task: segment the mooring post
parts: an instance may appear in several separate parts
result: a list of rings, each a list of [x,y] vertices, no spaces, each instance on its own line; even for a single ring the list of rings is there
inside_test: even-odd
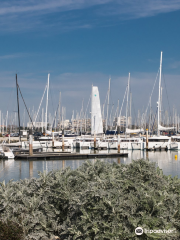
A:
[[[62,151],[64,151],[64,128],[62,131]]]
[[[96,149],[96,135],[94,130],[94,152]]]
[[[29,129],[29,155],[32,156],[33,154],[33,140],[32,129]]]
[[[63,160],[62,163],[62,169],[66,168],[65,167],[65,160]]]
[[[29,161],[29,177],[32,178],[33,176],[33,161]]]
[[[52,132],[52,147],[54,147],[54,129]]]
[[[9,130],[9,145],[10,143],[10,128]]]
[[[118,125],[118,153],[120,153],[120,129]]]
[[[146,150],[148,150],[148,129],[146,129]]]

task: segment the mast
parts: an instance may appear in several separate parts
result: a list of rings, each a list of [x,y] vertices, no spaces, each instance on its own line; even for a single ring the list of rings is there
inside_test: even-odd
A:
[[[18,115],[19,129],[19,140],[21,143],[20,129],[20,115],[19,106],[19,102],[18,89],[17,75],[16,73],[16,81],[17,95],[17,101],[18,111]]]
[[[161,80],[162,66],[162,53],[164,52],[161,51],[160,63],[160,67],[159,82],[159,97],[157,105],[158,103],[158,121],[157,126],[158,124],[157,129],[157,135],[160,136],[160,132],[159,128],[160,122],[160,118],[161,104]]]
[[[62,107],[62,130],[64,130],[64,107]]]
[[[44,115],[44,108],[42,108],[42,132],[43,134],[43,130],[44,126],[43,128]]]
[[[9,132],[7,130],[8,118],[8,112],[7,110],[6,121],[6,132]]]
[[[50,74],[48,74],[48,78],[47,87],[47,95],[46,108],[46,112],[45,119],[46,117],[45,121],[46,125],[45,126],[47,132],[47,117],[48,103],[48,99],[49,85],[49,80]],[[46,136],[46,131],[45,134]]]
[[[109,100],[110,90],[110,86],[111,78],[109,78],[109,84],[108,93],[108,97],[107,110],[106,124],[106,130],[107,132],[108,122],[108,116],[109,104]]]
[[[83,113],[83,106],[84,98],[82,101],[82,106],[80,114],[80,125],[81,123],[80,128],[81,133],[82,133],[83,127],[83,116],[84,118]]]
[[[60,109],[61,99],[61,93],[60,91],[59,100],[59,133],[61,129],[60,113]]]
[[[129,72],[128,83],[127,94],[127,98],[126,111],[126,130],[128,127],[128,107],[129,93],[129,88],[130,78],[130,74]]]
[[[176,135],[177,133],[177,108],[176,110]]]
[[[72,116],[72,132],[74,132],[74,111],[73,109]]]
[[[149,124],[149,133],[150,135],[151,122],[151,95],[150,98],[150,111]]]
[[[116,125],[116,129],[118,125],[118,119],[119,107],[119,99],[118,99],[117,112],[116,118],[117,120]],[[120,128],[119,127],[119,129],[120,129]]]
[[[23,130],[25,130],[25,107],[24,109],[24,117],[23,126]]]
[[[132,119],[131,115],[131,111],[132,101],[132,93],[130,93],[130,124],[130,128],[132,128],[132,120],[131,119]]]
[[[3,112],[2,115],[2,132],[4,135],[4,123]]]
[[[2,127],[1,116],[1,109],[0,111],[0,133],[2,132],[1,129],[2,131]]]
[[[30,124],[32,124],[30,118],[30,114],[29,117],[29,127],[30,129]],[[29,114],[30,112],[30,107],[29,109]]]
[[[56,131],[56,110],[55,112],[55,133]],[[52,127],[53,127],[53,126],[52,125]]]
[[[162,122],[162,117],[163,119],[162,114],[162,94],[163,88],[161,86],[161,98],[160,111],[160,125]]]

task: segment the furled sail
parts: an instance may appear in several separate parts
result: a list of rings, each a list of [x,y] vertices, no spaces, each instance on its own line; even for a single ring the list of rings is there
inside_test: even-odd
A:
[[[164,127],[159,124],[158,127],[159,131],[165,131],[175,129],[177,127]]]
[[[98,87],[96,86],[92,86],[91,104],[91,132],[92,136],[95,132],[95,134],[102,134],[103,132],[102,117],[101,112],[100,101]]]
[[[130,129],[126,128],[126,133],[137,133],[144,132],[144,129]]]
[[[52,131],[46,130],[46,134],[51,135],[52,135]],[[59,135],[61,133],[59,132],[54,132],[54,136]]]

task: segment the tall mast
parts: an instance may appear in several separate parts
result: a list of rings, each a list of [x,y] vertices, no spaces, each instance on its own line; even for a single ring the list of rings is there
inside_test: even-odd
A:
[[[62,128],[64,131],[64,107],[62,107]]]
[[[130,78],[130,74],[129,72],[128,83],[127,94],[127,98],[126,111],[126,128],[128,128],[128,106],[129,102],[128,104],[129,96],[129,88]]]
[[[59,133],[61,129],[60,113],[60,109],[61,99],[61,93],[60,91],[59,100]]]
[[[129,109],[130,117],[130,129],[132,126],[132,118],[131,114],[132,100],[132,93],[130,93],[130,111]]]
[[[42,108],[42,134],[44,131],[43,132],[44,125],[43,127],[44,115],[44,108]]]
[[[157,125],[159,126],[157,126],[158,132],[157,130],[157,135],[160,136],[160,132],[159,128],[160,122],[160,118],[161,104],[161,80],[162,66],[162,53],[164,52],[161,51],[160,63],[160,67],[159,82],[159,92],[158,107],[158,121]]]
[[[72,132],[74,132],[74,111],[73,109],[72,118]]]
[[[161,126],[162,120],[162,90],[163,90],[161,86],[161,99],[159,113],[160,113],[159,122]]]
[[[107,131],[108,123],[108,116],[109,104],[109,100],[110,90],[110,86],[111,78],[109,78],[109,84],[108,93],[108,97],[107,110],[106,124],[106,129]]]
[[[119,107],[119,98],[118,101],[117,110],[117,114],[116,119],[117,117],[116,127],[117,129],[118,123],[118,119]]]
[[[150,98],[150,111],[149,124],[149,132],[150,134],[151,122],[151,95]]]
[[[6,121],[6,133],[7,131],[8,119],[8,112],[7,110]]]
[[[25,130],[25,107],[24,109],[24,117],[23,121],[24,119],[23,124],[23,130]]]
[[[17,95],[17,101],[18,111],[18,115],[19,129],[19,140],[21,143],[20,129],[20,117],[19,106],[19,102],[18,89],[17,75],[16,73],[16,81]]]
[[[0,134],[2,131],[1,132],[2,128],[2,125],[1,118],[2,120],[1,115],[1,109],[0,111]]]
[[[50,74],[48,74],[48,78],[47,87],[47,95],[46,108],[46,113],[45,117],[46,117],[45,121],[46,125],[46,132],[47,130],[47,117],[48,103],[48,99],[49,85],[49,80]],[[45,134],[46,136],[46,133]]]
[[[84,98],[82,101],[82,108],[80,114],[80,125],[81,123],[80,128],[81,133],[82,133],[83,127],[83,116],[84,118],[83,113],[83,106]]]

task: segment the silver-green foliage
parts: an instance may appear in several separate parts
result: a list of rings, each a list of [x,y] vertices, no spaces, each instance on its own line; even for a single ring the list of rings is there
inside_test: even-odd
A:
[[[27,180],[27,179],[15,182],[10,181],[8,184],[1,183],[0,194],[0,218],[5,220],[10,219],[22,225],[25,235],[25,239],[47,239],[54,235],[60,236],[60,239],[115,239],[119,240],[140,239],[178,239],[180,236],[179,232],[180,228],[180,181],[177,177],[173,178],[163,175],[162,171],[153,164],[148,161],[141,159],[128,165],[103,163],[104,162],[98,161],[94,164],[88,161],[75,171],[68,168],[58,171],[53,171],[49,173],[40,173],[40,178]],[[148,229],[174,229],[173,234],[144,234],[136,237],[135,228],[139,226]]]

